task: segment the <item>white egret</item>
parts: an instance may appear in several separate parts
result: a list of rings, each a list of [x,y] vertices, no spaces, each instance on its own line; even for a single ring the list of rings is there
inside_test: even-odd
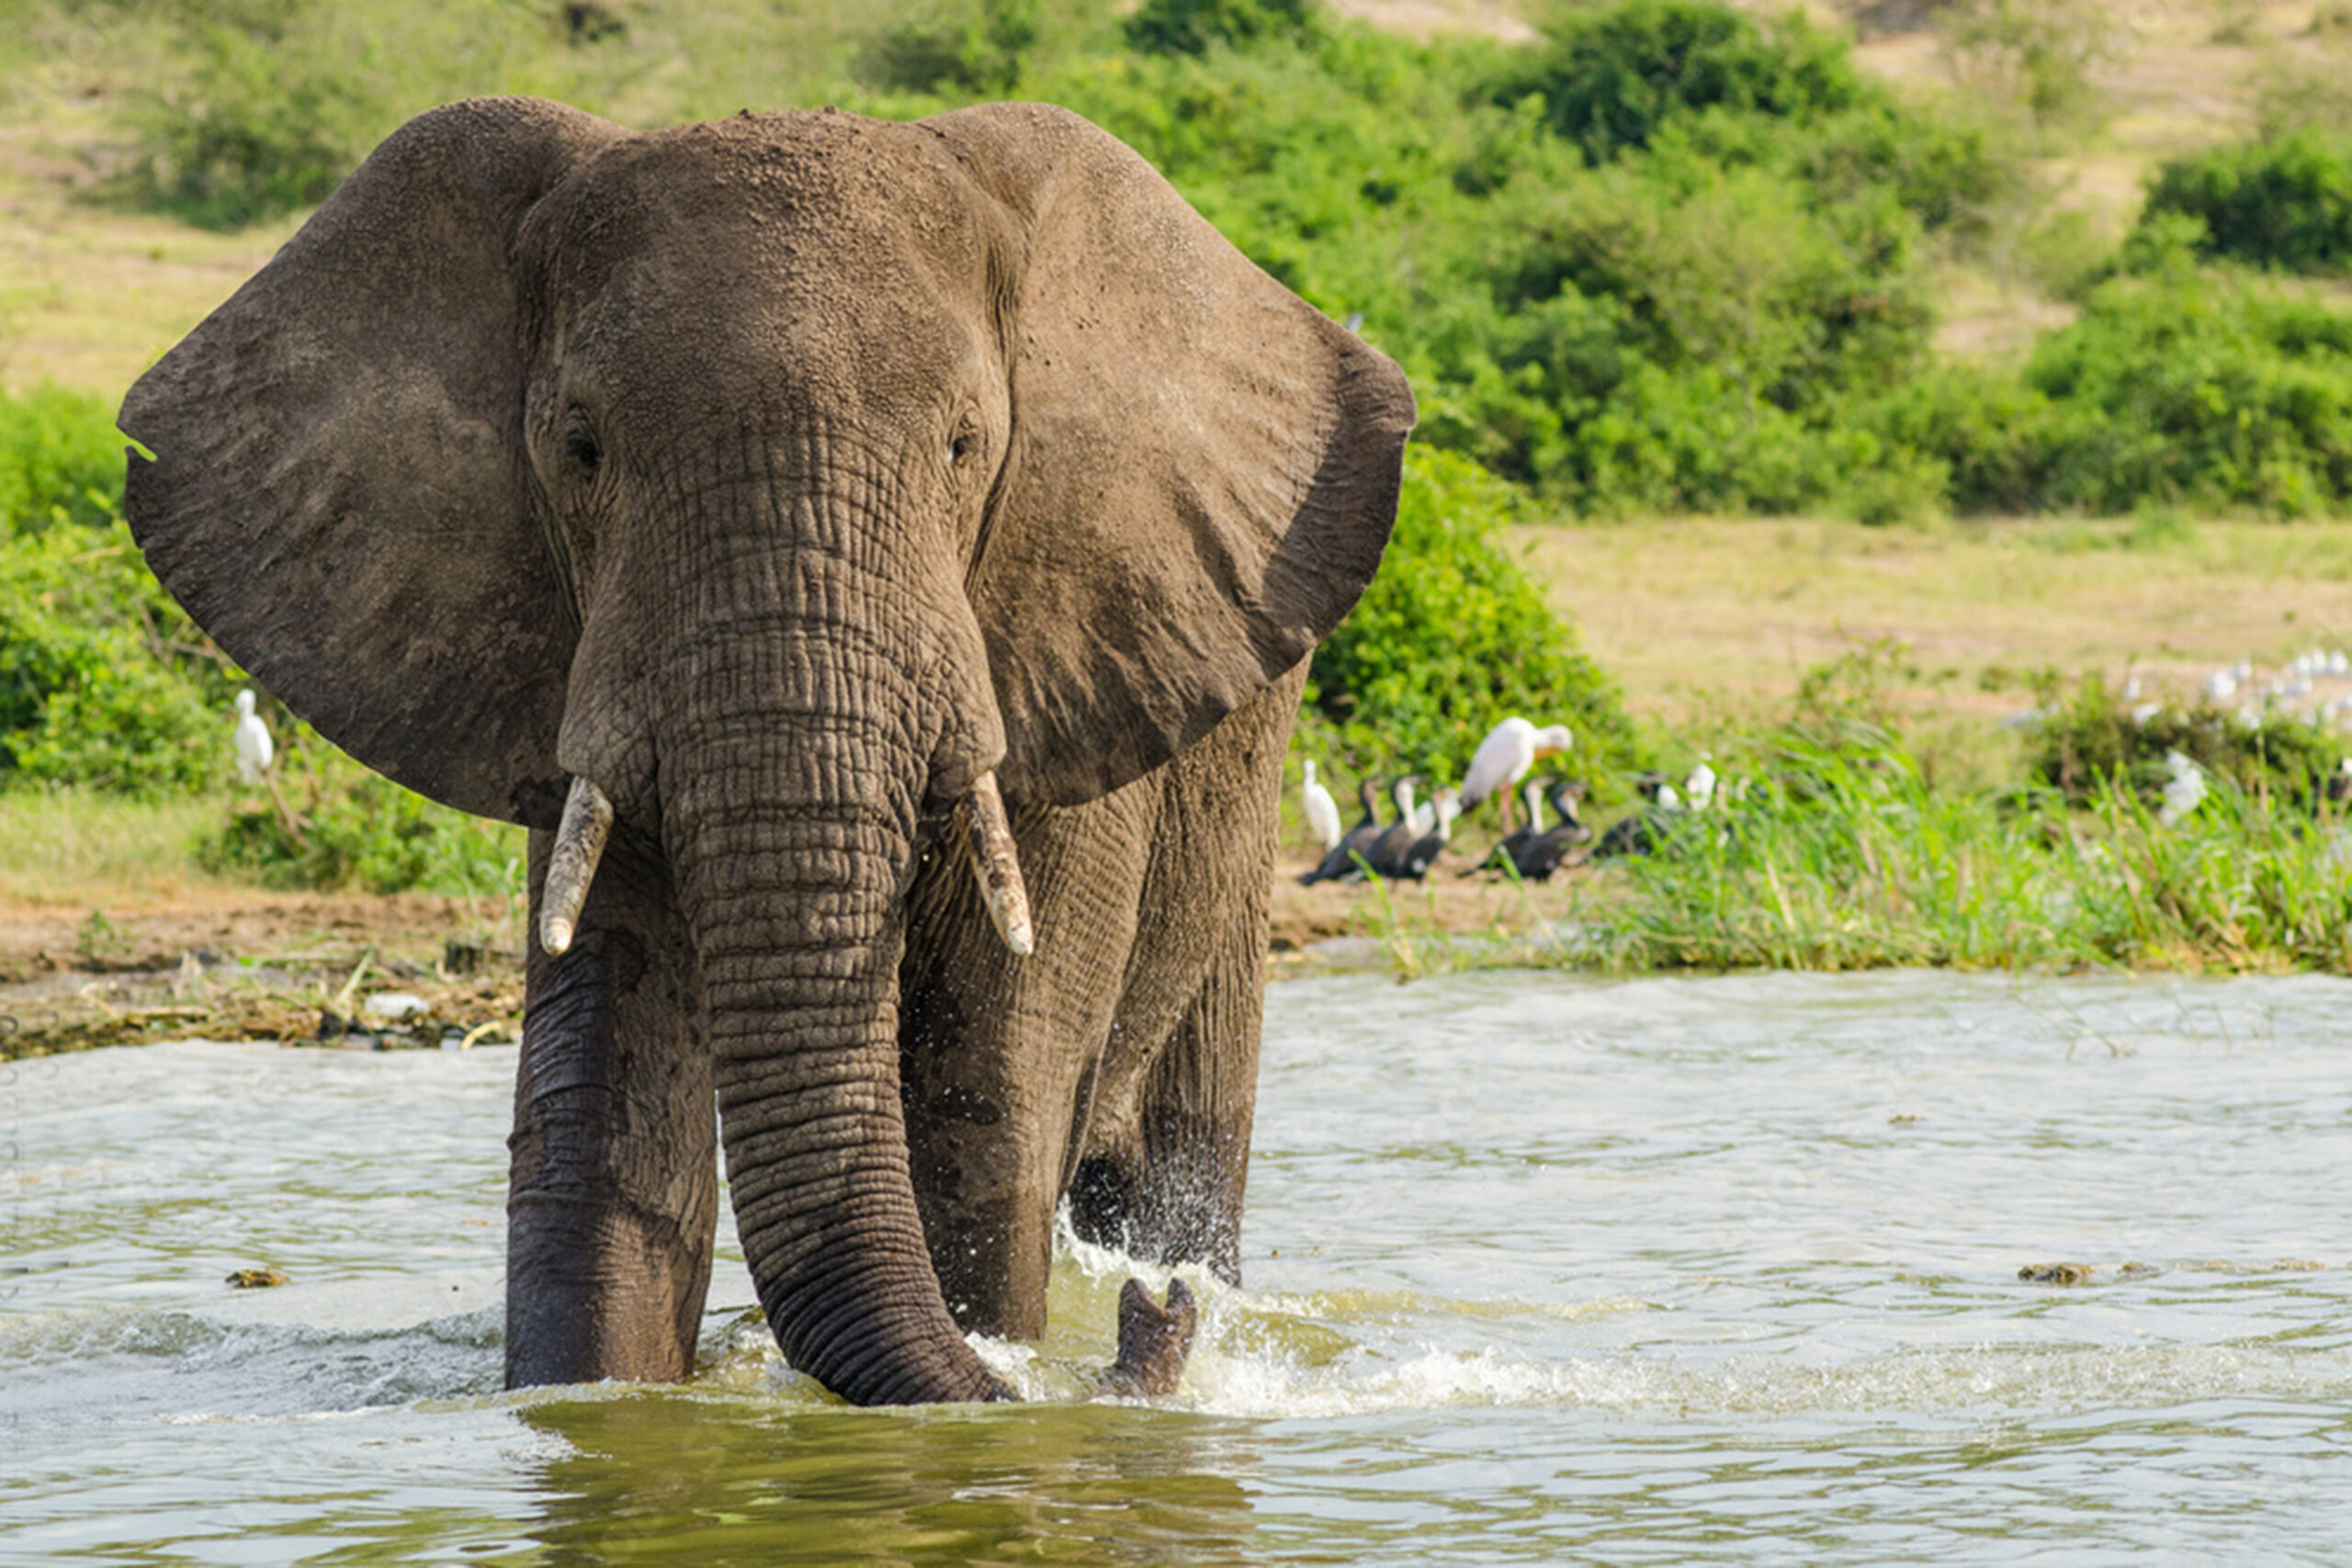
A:
[[[233,744],[238,769],[243,782],[249,785],[260,783],[274,761],[274,742],[266,722],[256,713],[256,695],[251,689],[239,691],[235,702],[237,716],[233,732]]]
[[[2159,820],[2165,828],[2177,825],[2201,803],[2207,789],[2203,773],[2192,760],[2177,750],[2166,752],[2165,764],[2172,777],[2163,789]]]
[[[1461,790],[1462,811],[1468,814],[1490,795],[1500,795],[1509,828],[1510,787],[1523,779],[1539,758],[1566,750],[1573,743],[1572,732],[1564,725],[1555,725],[1540,729],[1522,716],[1513,716],[1503,719],[1487,735],[1475,752]]]
[[[1717,775],[1703,757],[1686,777],[1683,793],[1691,810],[1705,810],[1711,806],[1717,784]]]
[[[1338,807],[1329,789],[1318,781],[1316,761],[1308,759],[1303,761],[1302,808],[1305,818],[1327,854],[1338,846],[1344,830]]]

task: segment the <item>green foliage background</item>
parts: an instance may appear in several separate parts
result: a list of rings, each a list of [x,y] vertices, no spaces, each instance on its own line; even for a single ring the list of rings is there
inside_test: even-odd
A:
[[[1877,523],[1953,511],[2125,511],[2193,504],[2287,516],[2343,510],[2352,486],[2352,321],[2271,272],[2335,276],[2346,265],[2348,142],[2298,127],[2163,170],[2140,226],[2120,249],[2071,264],[2080,314],[2014,365],[1953,366],[1933,355],[1929,266],[1985,244],[1990,214],[2024,190],[2019,144],[1952,104],[1905,99],[1859,72],[1843,34],[1690,0],[1555,6],[1532,47],[1462,36],[1420,43],[1336,18],[1311,0],[1148,0],[1126,15],[1072,0],[887,0],[855,16],[767,0],[27,0],[29,37],[74,29],[141,62],[138,89],[122,96],[123,197],[224,228],[314,203],[408,114],[472,92],[540,92],[643,126],[820,101],[899,117],[1002,96],[1064,102],[1131,142],[1258,264],[1405,364],[1423,410],[1398,529],[1381,578],[1317,659],[1303,721],[1306,743],[1345,768],[1451,775],[1502,713],[1569,721],[1588,768],[1606,775],[1645,760],[1615,692],[1500,546],[1516,515],[1838,511]],[[205,851],[214,863],[308,884],[469,886],[512,860],[511,848],[357,773],[280,713],[296,815],[234,792],[224,776],[227,701],[243,679],[143,577],[119,524],[119,454],[107,400],[47,389],[0,401],[0,784],[232,792],[232,823]],[[1969,0],[1978,43],[2014,63],[2037,125],[2065,114],[2096,38],[2053,29],[2007,0]],[[22,67],[22,42],[0,43],[0,71]]]
[[[2251,267],[2339,270],[2352,232],[2344,141],[2310,129],[2172,164],[2154,183],[2146,223],[2121,253],[2084,267],[2085,314],[2015,367],[1955,367],[1934,360],[1928,267],[1986,243],[1989,215],[2026,189],[2017,137],[1947,101],[1906,100],[1859,71],[1844,34],[1694,0],[1555,5],[1532,47],[1462,36],[1421,43],[1336,18],[1311,0],[1150,0],[1127,16],[1069,0],[888,0],[856,17],[750,0],[392,4],[390,0],[75,0],[74,14],[169,38],[153,85],[128,100],[131,192],[200,221],[231,224],[312,202],[407,114],[468,92],[543,92],[639,125],[820,100],[900,117],[998,96],[1064,102],[1135,144],[1253,260],[1403,362],[1422,400],[1420,437],[1582,513],[1840,512],[1875,523],[1957,510],[2123,509],[2186,502],[2290,515],[2341,508],[2348,495],[2335,428],[2343,377],[2323,305],[2291,306]],[[1953,37],[2007,71],[2036,125],[2062,117],[2101,39],[2089,11],[1965,0]]]

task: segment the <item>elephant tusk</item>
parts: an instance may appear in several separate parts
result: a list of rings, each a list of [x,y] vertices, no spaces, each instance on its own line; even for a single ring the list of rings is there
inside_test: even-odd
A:
[[[1035,950],[1029,904],[1007,815],[993,771],[979,776],[964,801],[973,863],[991,919],[1007,947],[1016,955],[1027,956]]]
[[[575,776],[571,785],[543,887],[540,940],[548,954],[560,956],[568,951],[615,817],[613,804],[597,786],[586,779]]]

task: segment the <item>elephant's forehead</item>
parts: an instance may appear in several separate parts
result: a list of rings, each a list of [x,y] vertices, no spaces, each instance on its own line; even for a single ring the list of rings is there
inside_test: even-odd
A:
[[[626,139],[608,149],[583,172],[596,222],[617,239],[632,228],[642,242],[728,265],[787,255],[797,273],[857,272],[920,265],[985,243],[984,224],[970,185],[933,137],[918,128],[830,112],[749,115]]]

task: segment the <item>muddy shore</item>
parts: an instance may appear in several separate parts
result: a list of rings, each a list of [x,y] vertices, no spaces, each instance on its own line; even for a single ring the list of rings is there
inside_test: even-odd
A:
[[[79,905],[0,905],[0,1060],[113,1044],[192,1037],[365,1048],[430,1047],[512,1043],[522,1007],[521,921],[512,907],[428,896],[293,895],[212,888],[96,912]],[[1333,885],[1300,887],[1294,879],[1311,863],[1303,857],[1279,866],[1271,895],[1270,973],[1277,976],[1311,966],[1316,949],[1405,927],[1420,933],[1510,936],[1562,912],[1567,883],[1524,889],[1442,868],[1427,883],[1386,889]]]

